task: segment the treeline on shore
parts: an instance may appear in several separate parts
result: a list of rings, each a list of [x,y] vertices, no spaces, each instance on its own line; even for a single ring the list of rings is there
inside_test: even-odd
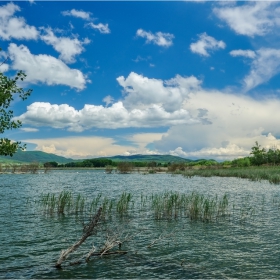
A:
[[[102,158],[96,158],[94,159],[90,159],[84,160],[80,162],[72,162],[64,164],[59,164],[56,162],[48,162],[44,163],[44,166],[57,167],[59,168],[64,167],[78,168],[82,167],[93,168],[103,168],[107,166],[117,167],[124,162],[114,161],[110,159]],[[144,161],[139,162],[135,161],[131,161],[133,162],[128,162],[136,168],[141,168],[141,167],[145,168],[166,167],[167,167],[171,166],[174,162],[167,162],[161,163],[163,162],[149,161],[146,162]],[[181,166],[195,166],[200,165],[209,166],[219,164],[219,163],[214,160],[200,160],[198,161],[174,163],[183,167]]]

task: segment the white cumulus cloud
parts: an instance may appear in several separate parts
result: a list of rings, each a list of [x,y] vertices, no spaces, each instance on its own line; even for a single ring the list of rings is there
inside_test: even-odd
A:
[[[8,51],[11,61],[12,59],[12,68],[16,70],[22,70],[28,75],[25,81],[33,83],[44,83],[48,85],[64,85],[81,90],[85,88],[86,82],[86,78],[80,70],[74,69],[69,68],[64,62],[49,55],[42,54],[36,55],[31,54],[29,50],[26,46],[22,45],[18,46],[12,42],[8,47]]]
[[[201,81],[193,76],[188,77],[184,77],[177,75],[173,78],[169,80],[164,81],[160,79],[151,79],[138,74],[133,72],[131,72],[127,78],[121,76],[117,78],[118,83],[124,88],[124,95],[125,93],[124,103],[125,107],[130,108],[146,108],[153,104],[163,107],[166,111],[171,112],[175,111],[181,108],[183,102],[190,92],[195,91],[200,88]]]
[[[256,57],[256,53],[254,51],[250,50],[244,50],[238,49],[240,50],[232,50],[230,53],[230,55],[234,57],[238,56],[249,57],[247,58],[252,58],[252,59]]]
[[[75,60],[75,56],[82,53],[84,50],[83,45],[86,44],[90,43],[90,40],[87,38],[83,40],[85,41],[81,41],[76,38],[62,37],[57,37],[54,33],[51,28],[48,28],[44,29],[45,34],[41,35],[41,39],[48,45],[52,45],[55,50],[60,53],[60,54],[59,58],[65,62],[68,63],[73,63],[77,60]]]
[[[20,7],[12,3],[7,4],[0,7],[0,38],[3,40],[20,39],[24,39],[28,40],[33,39],[37,39],[39,33],[36,28],[37,27],[27,25],[23,17],[17,17],[13,15],[17,12],[20,11]]]
[[[270,32],[274,28],[280,25],[279,17],[280,15],[280,11],[278,3],[273,1],[258,1],[254,2],[248,2],[242,5],[237,4],[233,6],[227,6],[217,7],[213,10],[216,16],[227,23],[231,29],[232,29],[238,34],[244,35],[248,36],[253,37],[257,35],[262,36]]]
[[[190,50],[194,53],[201,54],[199,55],[206,56],[210,56],[209,51],[212,51],[220,49],[224,49],[226,46],[226,45],[222,40],[218,41],[214,38],[210,36],[206,35],[208,34],[204,32],[205,33],[203,33],[199,35],[199,39],[196,43],[192,43],[190,46]]]
[[[27,111],[18,117],[24,124],[36,127],[45,126],[79,132],[93,128],[115,129],[119,128],[140,127],[150,128],[155,127],[169,127],[166,133],[156,136],[151,135],[155,150],[159,153],[166,153],[170,151],[174,154],[187,157],[229,159],[248,155],[256,140],[265,148],[274,147],[280,148],[280,140],[275,136],[280,135],[278,122],[280,115],[280,99],[276,97],[269,97],[258,99],[245,95],[230,93],[214,90],[204,90],[201,81],[194,77],[182,77],[178,75],[171,79],[165,81],[157,79],[152,79],[132,72],[127,78],[119,77],[118,82],[124,89],[124,96],[122,100],[114,103],[109,107],[86,104],[80,111],[67,104],[53,104],[42,102],[36,102],[27,107]],[[131,141],[136,138],[143,153],[148,142],[143,134],[126,139]],[[130,154],[137,152],[134,146],[124,152]],[[172,101],[180,99],[180,104]],[[260,54],[256,50],[256,57]],[[173,106],[167,107],[170,102]]]
[[[114,99],[112,96],[108,95],[109,96],[105,96],[102,101],[105,102],[106,106],[107,106],[113,103]]]
[[[113,138],[92,136],[88,137],[79,136],[73,137],[49,138],[39,139],[26,139],[22,140],[23,142],[36,144],[35,150],[43,151],[48,153],[52,153],[66,157],[75,158],[88,158],[104,156],[112,156],[117,154],[121,155],[144,154],[154,154],[158,152],[152,151],[147,148],[147,144],[151,143],[155,140],[161,139],[163,133],[140,133],[142,134],[125,135],[120,138],[122,138],[129,141],[130,144],[120,145],[122,144],[116,144],[117,141]]]
[[[109,28],[109,26],[110,25],[101,23],[95,24],[91,22],[86,25],[87,26],[88,26],[94,29],[96,29],[101,33],[105,34],[109,34],[111,32]]]
[[[90,12],[86,12],[82,10],[71,9],[71,10],[64,11],[61,13],[65,16],[71,16],[84,19],[85,20],[90,20],[91,13]]]
[[[83,158],[81,159],[88,158],[97,157],[112,156],[118,154],[125,154],[126,152],[136,148],[132,145],[128,145],[124,146],[116,144],[114,138],[102,137],[95,137],[97,136],[85,137],[78,136],[76,137],[46,138],[42,139],[25,139],[21,141],[28,143],[36,144],[35,150],[44,151],[42,152],[52,153],[69,158]]]
[[[3,64],[0,64],[0,72],[5,72],[9,70],[9,65],[5,63],[1,63]]]
[[[183,104],[190,93],[195,92],[200,89],[200,81],[193,76],[185,77],[178,75],[171,79],[165,81],[158,79],[149,79],[132,71],[126,79],[122,76],[116,79],[124,90],[124,96],[123,100],[113,103],[114,99],[109,95],[102,100],[106,103],[106,106],[86,104],[81,110],[77,110],[73,107],[66,104],[53,104],[41,102],[36,102],[27,107],[27,112],[18,117],[25,124],[29,124],[35,126],[47,126],[79,132],[93,128],[102,128],[111,129],[135,127],[160,127],[171,126],[181,124],[193,124],[201,121],[207,124],[207,118],[203,118],[206,112],[202,110],[200,115],[195,118],[191,117],[188,111],[183,108]]]
[[[214,148],[203,148],[197,151],[194,151],[186,152],[181,148],[183,147],[178,147],[174,150],[169,151],[169,154],[186,158],[203,158],[210,159],[208,158],[221,160],[232,159],[248,156],[250,152],[249,150],[245,150],[237,145],[235,144],[229,143],[228,145],[224,147]]]
[[[134,109],[130,111],[125,108],[122,102],[114,103],[111,107],[107,107],[91,105],[86,104],[83,109],[77,110],[67,104],[58,105],[45,102],[35,102],[27,107],[27,112],[16,118],[20,120],[25,124],[29,124],[35,126],[49,126],[55,128],[66,128],[70,131],[80,132],[92,128],[103,128],[112,129],[134,127],[149,127],[170,126],[178,124],[193,123],[197,122],[196,120],[192,119],[187,111],[183,109],[178,110],[171,113],[165,111],[161,106],[153,105],[145,109]]]
[[[251,68],[249,74],[244,78],[245,90],[248,91],[254,88],[259,85],[264,83],[270,80],[273,76],[277,75],[280,71],[280,49],[260,48],[262,49],[260,49],[256,51],[256,55],[251,64]]]
[[[183,107],[189,112],[192,117],[196,118],[203,113],[202,117],[208,119],[208,124],[201,122],[191,125],[177,125],[170,127],[166,134],[159,141],[155,141],[155,149],[162,152],[171,151],[175,154],[187,157],[205,158],[232,159],[243,156],[249,155],[252,147],[257,140],[263,147],[267,148],[275,146],[280,148],[280,140],[274,136],[280,134],[278,123],[280,116],[280,111],[277,109],[280,105],[280,98],[271,98],[255,99],[247,95],[233,94],[217,91],[210,91],[201,89],[195,93],[191,93],[188,98]]]
[[[169,33],[157,32],[154,34],[150,32],[148,32],[142,29],[138,29],[136,33],[137,37],[141,37],[146,39],[146,43],[152,43],[162,47],[170,47],[173,43],[174,35]]]
[[[26,127],[22,128],[19,129],[25,132],[36,132],[40,131],[36,128]]]

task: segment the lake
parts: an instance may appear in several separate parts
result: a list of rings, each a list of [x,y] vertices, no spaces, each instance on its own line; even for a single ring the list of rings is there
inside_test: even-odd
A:
[[[256,182],[235,178],[202,178],[198,177],[186,178],[180,175],[173,176],[169,174],[105,174],[102,170],[68,171],[54,170],[47,174],[1,174],[0,229],[1,246],[0,255],[0,278],[53,278],[58,279],[81,278],[256,278],[280,278],[280,186],[270,184],[266,181]],[[121,238],[129,237],[122,247],[128,254],[92,257],[90,261],[75,265],[64,264],[60,270],[53,267],[59,257],[61,250],[66,249],[81,237],[88,214],[78,215],[67,213],[63,215],[47,213],[39,202],[45,193],[58,194],[65,190],[70,191],[75,195],[81,194],[89,202],[100,193],[111,199],[120,197],[123,192],[131,193],[133,206],[126,217],[104,221],[96,228],[96,234],[88,238],[72,257],[77,258],[87,253],[93,245],[100,248],[105,241],[107,236],[116,234]],[[150,197],[170,191],[182,194],[190,194],[194,191],[209,197],[228,195],[229,203],[227,215],[223,218],[211,221],[192,220],[186,216],[175,219],[156,219],[150,206],[141,207],[145,198],[148,205]]]

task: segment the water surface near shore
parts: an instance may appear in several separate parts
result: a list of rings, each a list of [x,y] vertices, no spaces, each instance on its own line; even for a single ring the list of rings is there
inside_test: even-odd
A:
[[[46,174],[2,174],[0,178],[1,199],[0,204],[1,241],[0,260],[0,278],[7,278],[179,278],[280,278],[280,212],[279,207],[280,187],[264,181],[256,182],[235,178],[206,178],[194,177],[190,179],[168,174],[105,174],[102,170],[68,171],[57,170]],[[93,258],[89,263],[73,266],[67,266],[60,270],[53,268],[61,250],[73,244],[82,234],[82,221],[71,215],[45,215],[37,203],[43,193],[59,193],[64,190],[68,190],[75,194],[81,194],[89,200],[100,193],[111,198],[119,197],[124,191],[132,193],[135,206],[129,219],[117,224],[117,230],[132,233],[136,236],[125,245],[127,255]],[[141,212],[137,206],[141,196],[171,191],[189,194],[194,191],[209,196],[228,194],[231,205],[235,210],[227,219],[206,223],[187,219],[155,221],[151,213]],[[85,251],[98,241],[93,235],[80,249]],[[161,240],[150,248],[146,247],[161,235],[170,236]],[[243,210],[251,211],[250,218]]]

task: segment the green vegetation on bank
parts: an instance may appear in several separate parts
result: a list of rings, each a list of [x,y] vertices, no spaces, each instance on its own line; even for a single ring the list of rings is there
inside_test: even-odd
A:
[[[222,177],[234,177],[248,179],[252,181],[256,181],[267,180],[273,184],[280,184],[280,168],[275,166],[275,167],[272,166],[268,167],[264,166],[258,167],[252,166],[254,167],[249,167],[245,168],[238,167],[219,169],[189,169],[182,171],[176,171],[177,174],[181,174],[186,177],[190,178],[194,176],[207,177],[211,177],[215,176]]]
[[[192,160],[181,161],[167,161],[169,162],[163,161],[154,161],[156,160],[148,161],[149,160],[143,161],[133,161],[132,159],[127,161],[115,161],[110,158],[94,158],[92,159],[88,159],[80,161],[75,161],[69,162],[65,164],[60,164],[52,167],[67,167],[78,168],[82,167],[103,168],[109,165],[114,167],[118,167],[121,163],[127,163],[131,166],[135,167],[136,168],[144,167],[148,168],[165,167],[171,166],[173,164],[177,164],[181,166],[187,167],[188,166],[207,166],[218,165],[219,163],[214,160],[204,160],[206,159],[191,161]],[[46,163],[52,165],[54,164],[50,162],[49,162]],[[144,156],[142,156],[143,160]]]

